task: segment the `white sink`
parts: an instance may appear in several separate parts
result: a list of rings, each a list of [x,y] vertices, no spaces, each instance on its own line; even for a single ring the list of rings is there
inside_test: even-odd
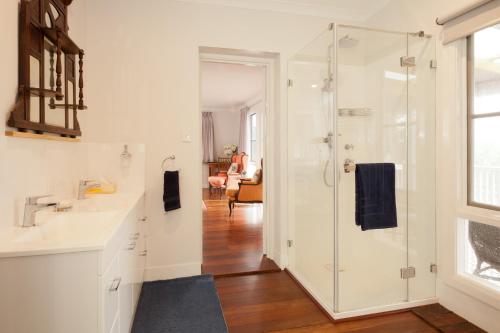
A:
[[[47,219],[43,224],[28,228],[22,228],[21,232],[13,239],[13,243],[46,242],[56,243],[67,242],[81,241],[91,238],[99,238],[107,232],[106,226],[113,218],[117,213],[116,211],[108,211],[104,212],[77,212],[61,213],[55,214]]]
[[[142,195],[141,192],[129,193],[107,195],[96,195],[84,200],[75,201],[73,209],[68,212],[55,212],[48,209],[37,212],[35,220],[35,226],[25,228],[17,226],[0,230],[0,258],[9,257],[37,255],[83,251],[90,251],[104,248],[128,214]]]

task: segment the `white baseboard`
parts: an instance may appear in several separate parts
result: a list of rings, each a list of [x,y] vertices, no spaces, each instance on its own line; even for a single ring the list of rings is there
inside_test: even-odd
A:
[[[163,266],[147,267],[145,271],[145,281],[153,281],[173,279],[176,278],[193,276],[201,274],[201,263],[190,263],[186,264],[176,265]]]
[[[427,299],[407,302],[375,307],[358,310],[342,312],[338,313],[333,313],[333,317],[335,320],[356,317],[374,314],[407,309],[415,307],[421,306],[438,303],[438,298],[435,297]]]

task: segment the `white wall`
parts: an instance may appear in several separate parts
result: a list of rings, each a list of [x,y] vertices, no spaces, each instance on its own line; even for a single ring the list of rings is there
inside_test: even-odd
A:
[[[201,120],[199,90],[199,46],[206,46],[279,52],[282,60],[279,69],[281,94],[277,96],[277,104],[284,106],[275,118],[279,127],[274,131],[277,144],[276,157],[278,161],[286,160],[286,150],[278,145],[286,139],[286,129],[283,125],[285,104],[286,59],[327,27],[329,20],[303,16],[172,1],[152,0],[147,3],[129,0],[111,0],[107,1],[89,1],[87,8],[87,88],[88,104],[99,111],[88,115],[93,125],[86,133],[89,139],[97,141],[114,141],[145,142],[147,146],[147,213],[152,223],[148,262],[148,279],[166,278],[199,273],[202,256],[201,243],[201,167]],[[181,191],[182,209],[166,214],[162,211],[162,179],[160,165],[163,158],[170,154],[177,154],[176,164],[181,170]],[[278,258],[285,249],[283,244],[271,256]],[[183,135],[191,135],[192,143],[181,142]],[[276,225],[275,234],[281,237],[284,231]],[[285,221],[278,208],[275,219]],[[280,169],[284,167],[277,162],[276,174],[282,176]],[[279,189],[281,179],[277,177],[273,186]],[[273,206],[280,207],[279,201]]]
[[[5,123],[15,103],[18,80],[18,26],[19,0],[2,0],[0,7],[0,29],[2,33],[0,37],[0,42],[2,46],[0,66],[2,77],[0,81],[0,111],[2,118],[0,125],[0,208],[2,214],[0,221],[0,228],[14,225],[19,214],[17,206],[27,196],[45,194],[49,193],[64,197],[71,196],[74,186],[73,181],[79,171],[79,167],[74,165],[75,148],[79,144],[69,143],[38,141],[5,137],[4,132],[6,128]],[[78,0],[70,7],[69,18],[71,30],[69,35],[85,50],[85,12],[86,0]],[[82,126],[85,132],[85,112],[79,112]]]
[[[464,45],[459,43],[443,47],[441,41],[441,28],[435,24],[436,17],[447,13],[466,4],[473,2],[472,0],[425,0],[416,2],[411,0],[393,0],[367,23],[367,25],[387,29],[406,31],[415,31],[424,30],[439,37],[437,55],[438,62],[437,77],[437,117],[436,121],[437,133],[437,241],[438,271],[437,292],[440,303],[486,330],[490,332],[500,332],[500,309],[486,304],[479,294],[472,296],[468,294],[457,285],[452,283],[450,276],[454,274],[455,261],[455,234],[461,183],[463,176],[460,169],[462,162],[461,152],[462,140],[464,134],[462,124],[465,117],[463,99],[463,67]]]
[[[215,157],[224,156],[224,146],[233,144],[238,145],[239,143],[239,138],[240,116],[239,110],[230,110],[226,111],[213,112],[213,116],[214,124]]]

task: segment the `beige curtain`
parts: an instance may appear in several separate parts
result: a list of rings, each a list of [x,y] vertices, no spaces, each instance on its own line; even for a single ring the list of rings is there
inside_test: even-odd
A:
[[[214,145],[214,124],[213,119],[212,112],[202,112],[202,128],[203,158],[203,162],[213,162],[215,158]]]
[[[240,124],[239,145],[239,153],[244,152],[248,154],[248,132],[248,115],[249,107],[246,106],[240,110]]]

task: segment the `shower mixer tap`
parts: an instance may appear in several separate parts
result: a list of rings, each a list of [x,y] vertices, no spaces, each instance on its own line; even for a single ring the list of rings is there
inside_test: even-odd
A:
[[[333,146],[333,132],[328,132],[327,137],[326,136],[323,140],[323,142],[328,144],[329,148],[332,148]]]

